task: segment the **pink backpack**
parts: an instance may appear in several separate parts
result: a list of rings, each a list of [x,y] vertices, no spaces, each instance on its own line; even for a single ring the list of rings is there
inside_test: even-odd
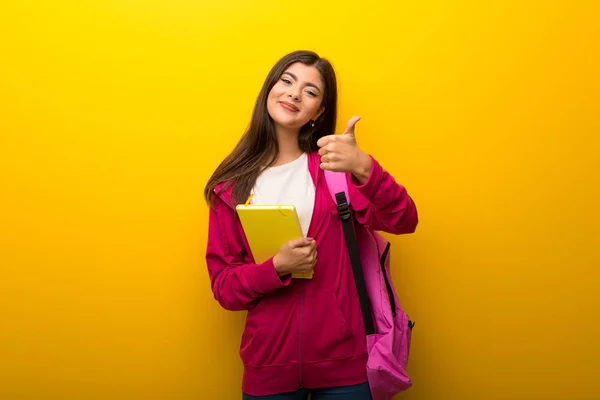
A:
[[[412,331],[414,324],[401,308],[391,280],[389,249],[391,244],[378,233],[354,222],[350,209],[350,201],[345,173],[324,172],[330,192],[336,202],[339,215],[342,221],[347,246],[350,256],[367,336],[367,348],[368,352],[367,375],[373,400],[391,400],[394,395],[411,387],[412,383],[406,371]]]

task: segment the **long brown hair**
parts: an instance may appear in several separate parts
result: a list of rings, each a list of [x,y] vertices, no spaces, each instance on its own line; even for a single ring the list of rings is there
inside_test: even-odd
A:
[[[325,111],[315,122],[312,128],[309,123],[300,129],[299,138],[299,146],[302,151],[309,152],[318,150],[317,142],[319,138],[335,133],[337,113],[337,83],[334,69],[328,60],[311,51],[296,51],[284,56],[273,66],[266,79],[256,101],[250,125],[234,149],[218,166],[208,181],[204,190],[204,195],[207,202],[212,205],[212,197],[215,187],[219,184],[225,182],[223,191],[232,185],[231,200],[236,204],[245,201],[249,195],[262,169],[273,164],[277,159],[268,159],[274,154],[278,154],[279,150],[274,123],[267,110],[267,99],[270,91],[288,67],[296,62],[300,62],[308,66],[314,66],[319,71],[324,83],[324,96],[321,106],[325,106]]]

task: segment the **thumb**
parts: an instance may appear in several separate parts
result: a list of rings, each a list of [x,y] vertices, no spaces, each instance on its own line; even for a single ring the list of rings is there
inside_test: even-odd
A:
[[[293,248],[306,246],[310,244],[314,239],[312,238],[307,238],[301,237],[303,238],[296,239],[289,242],[291,247]]]
[[[357,116],[353,117],[348,121],[346,129],[344,133],[344,135],[350,135],[355,136],[355,127],[356,123],[362,118],[360,116]]]

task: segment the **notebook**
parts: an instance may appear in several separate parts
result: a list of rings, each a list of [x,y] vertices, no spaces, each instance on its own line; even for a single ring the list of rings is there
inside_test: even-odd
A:
[[[252,253],[255,262],[259,264],[276,255],[281,247],[283,245],[289,241],[304,237],[295,206],[282,204],[273,205],[255,204],[241,204],[235,207],[238,214]],[[309,279],[313,277],[313,271],[304,273],[293,273],[291,278]]]

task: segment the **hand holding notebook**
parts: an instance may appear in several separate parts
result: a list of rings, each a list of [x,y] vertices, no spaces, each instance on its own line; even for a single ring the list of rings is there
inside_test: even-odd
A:
[[[240,204],[236,208],[254,260],[258,264],[262,263],[272,257],[277,271],[280,276],[286,275],[291,273],[293,278],[301,278],[310,279],[313,275],[312,271],[316,261],[316,248],[314,240],[305,238],[302,232],[296,209],[293,205],[276,204],[272,205],[258,204],[250,204],[246,201],[246,204]]]
[[[275,255],[273,260],[275,268],[279,275],[282,276],[292,273],[292,275],[297,274],[312,274],[317,258],[316,245],[314,239],[310,238],[300,238],[286,243],[280,248],[279,252]]]

